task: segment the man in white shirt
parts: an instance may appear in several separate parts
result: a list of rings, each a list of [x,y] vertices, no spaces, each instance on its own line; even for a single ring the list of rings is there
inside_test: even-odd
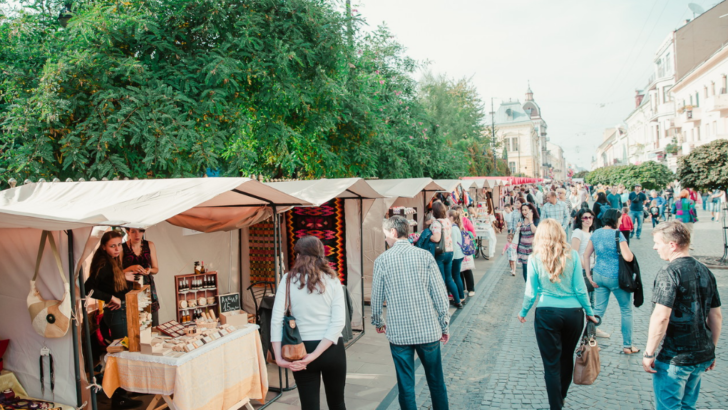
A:
[[[448,298],[445,284],[432,253],[411,245],[408,240],[408,221],[400,216],[394,216],[384,220],[383,231],[390,248],[375,260],[371,296],[372,324],[379,333],[386,333],[397,375],[400,408],[404,410],[416,410],[414,352],[419,356],[427,378],[434,410],[449,410],[447,391],[443,375],[440,342],[447,343],[449,339],[449,325]],[[382,307],[385,300],[387,304],[387,325],[382,317]]]

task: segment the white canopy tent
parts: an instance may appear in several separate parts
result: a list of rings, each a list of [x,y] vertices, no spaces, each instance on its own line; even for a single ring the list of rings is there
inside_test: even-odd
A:
[[[347,266],[347,289],[352,299],[354,313],[351,322],[352,328],[360,328],[364,331],[363,304],[363,265],[362,228],[364,219],[376,199],[384,196],[375,190],[364,180],[360,178],[344,178],[342,179],[329,179],[267,183],[266,185],[309,202],[315,206],[320,206],[335,198],[345,199],[345,212],[346,238],[345,242]]]
[[[364,292],[365,300],[369,300],[371,293],[371,285],[373,273],[373,266],[375,259],[385,251],[385,243],[382,231],[382,221],[391,207],[406,207],[415,208],[419,230],[422,230],[427,203],[436,192],[446,190],[430,178],[412,178],[408,179],[368,180],[369,185],[385,197],[375,200],[365,219],[364,224],[363,246],[364,256]]]
[[[25,304],[42,230],[53,231],[68,276],[80,270],[82,264],[98,244],[98,236],[91,233],[94,226],[124,226],[150,229],[149,234],[154,237],[154,231],[165,225],[205,232],[231,231],[249,225],[293,206],[310,205],[308,201],[286,194],[249,178],[191,178],[173,179],[121,181],[49,182],[29,184],[0,192],[0,259],[4,262],[0,274],[3,285],[0,290],[0,339],[11,339],[5,358],[6,368],[13,371],[30,395],[37,398],[51,399],[50,388],[42,395],[38,375],[38,359],[40,348],[45,345],[51,349],[55,360],[56,384],[54,395],[56,401],[79,407],[86,390],[81,386],[77,334],[71,331],[63,338],[45,340],[34,332]],[[177,236],[166,238],[157,249],[161,269],[155,280],[160,291],[161,319],[171,320],[176,309],[174,298],[167,295],[180,265],[186,274],[191,270],[191,259],[200,246],[184,241],[182,251],[174,245],[182,240]],[[37,283],[41,293],[46,299],[61,299],[63,286],[57,273],[51,250],[46,246]],[[218,268],[221,278],[228,278],[228,287],[235,289],[238,265]],[[74,282],[75,309],[79,312],[79,283]],[[88,321],[83,310],[84,325],[88,337]],[[91,407],[95,409],[95,399],[91,396]],[[228,234],[211,234],[227,238]],[[90,350],[88,338],[85,346]]]

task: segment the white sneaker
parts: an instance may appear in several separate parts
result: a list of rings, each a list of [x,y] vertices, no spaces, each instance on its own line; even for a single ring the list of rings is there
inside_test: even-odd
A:
[[[606,338],[610,338],[610,334],[609,334],[605,332],[600,329],[597,329],[596,332],[596,337]]]
[[[468,296],[472,297],[473,295],[474,297],[475,293],[474,291],[470,291],[468,294]]]

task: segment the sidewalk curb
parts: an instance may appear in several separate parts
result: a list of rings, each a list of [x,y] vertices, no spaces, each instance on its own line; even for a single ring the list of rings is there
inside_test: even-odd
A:
[[[475,300],[471,302],[469,298],[464,308],[456,310],[452,315],[450,320],[451,340],[461,333],[466,327],[459,325],[470,321],[474,309],[474,305],[482,306],[486,303],[500,278],[496,275],[503,272],[503,268],[507,265],[507,257],[500,256],[481,278],[475,286],[476,292]],[[398,394],[398,387],[396,384],[389,392],[376,408],[376,410],[387,410],[397,400]],[[443,360],[448,355],[450,347],[446,346],[442,349]],[[415,356],[415,373],[421,365],[419,358]],[[453,326],[457,319],[458,327]]]

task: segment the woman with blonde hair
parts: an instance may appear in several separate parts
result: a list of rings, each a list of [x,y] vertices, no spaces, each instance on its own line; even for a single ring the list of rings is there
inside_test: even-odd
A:
[[[533,253],[528,257],[528,276],[522,309],[518,316],[520,322],[525,324],[527,315],[538,296],[538,306],[535,312],[534,325],[537,342],[542,358],[549,404],[552,410],[562,408],[572,379],[574,364],[573,360],[574,352],[584,327],[584,315],[593,322],[597,323],[589,300],[583,275],[580,255],[567,244],[565,232],[558,222],[552,219],[544,219],[539,225],[535,234]]]
[[[458,296],[461,301],[465,299],[464,288],[461,273],[461,267],[465,256],[462,250],[463,242],[463,236],[464,228],[462,222],[461,212],[452,208],[447,213],[449,219],[452,224],[451,233],[453,245],[453,258],[451,271],[451,275],[458,292]]]

